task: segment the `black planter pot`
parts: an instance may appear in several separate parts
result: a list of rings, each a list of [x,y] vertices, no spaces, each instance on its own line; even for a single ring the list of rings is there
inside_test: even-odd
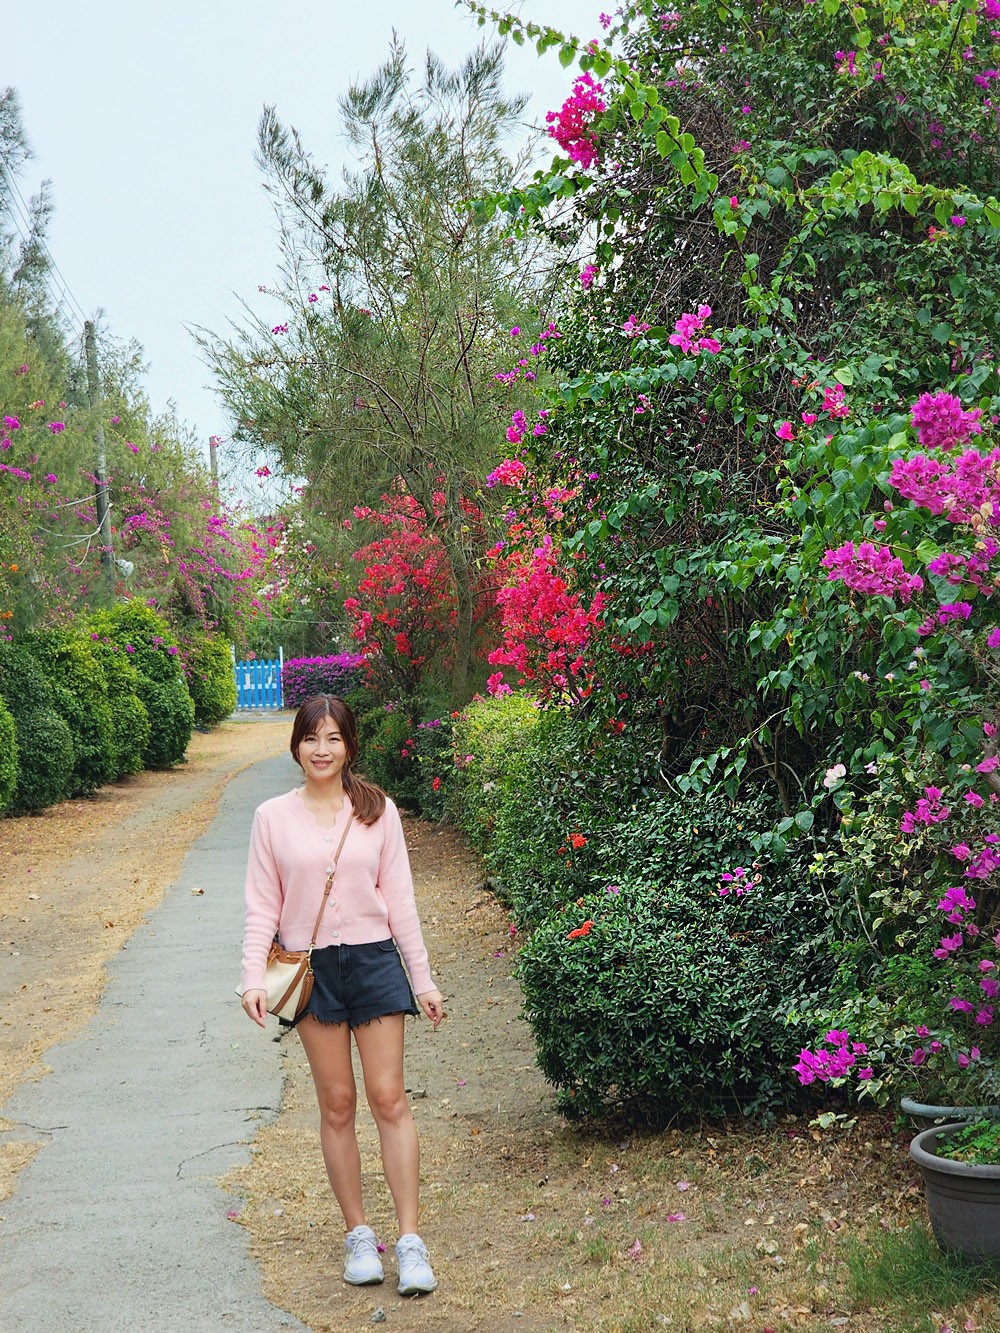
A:
[[[982,1107],[972,1107],[949,1105],[926,1104],[909,1097],[901,1097],[900,1102],[900,1111],[909,1117],[917,1129],[921,1129],[975,1119],[985,1116],[1000,1118],[1000,1106]]]
[[[935,1238],[941,1249],[973,1261],[1000,1259],[1000,1165],[975,1165],[946,1157],[948,1137],[968,1122],[959,1122],[925,1129],[914,1138],[910,1146],[910,1153],[922,1176],[929,1217]]]

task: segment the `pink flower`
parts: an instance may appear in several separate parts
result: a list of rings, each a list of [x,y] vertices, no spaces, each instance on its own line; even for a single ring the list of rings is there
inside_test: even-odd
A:
[[[828,580],[842,580],[850,588],[868,595],[883,595],[897,598],[906,605],[915,593],[923,589],[923,579],[918,575],[909,575],[899,558],[894,556],[890,548],[867,542],[860,543],[856,548],[853,542],[847,542],[841,547],[828,550],[820,564],[829,571]]]
[[[546,116],[550,134],[571,160],[587,170],[597,162],[597,142],[593,130],[594,121],[607,109],[603,99],[604,89],[588,71],[575,80],[572,92],[558,112],[550,111]]]
[[[501,697],[512,693],[512,688],[503,682],[503,673],[499,671],[494,673],[488,678],[487,685],[488,693],[494,697]]]
[[[937,448],[949,450],[966,441],[973,434],[981,433],[982,428],[980,423],[981,409],[964,410],[959,399],[946,391],[940,391],[933,394],[923,393],[911,407],[911,421],[916,430],[921,446],[928,449]]]
[[[587,264],[579,274],[579,279],[580,285],[583,290],[589,290],[599,272],[599,266],[592,264]]]

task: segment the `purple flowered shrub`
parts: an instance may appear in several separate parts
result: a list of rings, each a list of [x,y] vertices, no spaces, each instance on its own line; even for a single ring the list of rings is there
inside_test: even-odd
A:
[[[286,708],[297,708],[310,697],[322,693],[343,697],[361,684],[364,656],[354,653],[342,653],[331,656],[287,659],[282,666],[282,685],[284,704]]]

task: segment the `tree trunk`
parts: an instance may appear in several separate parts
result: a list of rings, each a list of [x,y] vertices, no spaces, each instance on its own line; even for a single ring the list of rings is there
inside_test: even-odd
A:
[[[451,700],[454,707],[462,707],[468,700],[468,682],[472,663],[474,598],[470,565],[461,530],[462,512],[459,502],[459,490],[456,478],[452,475],[448,480],[448,500],[449,516],[442,529],[442,541],[449,559],[455,587],[457,608],[455,654],[451,678]]]

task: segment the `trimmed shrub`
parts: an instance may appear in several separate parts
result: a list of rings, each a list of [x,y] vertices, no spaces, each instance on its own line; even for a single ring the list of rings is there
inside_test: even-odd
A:
[[[0,813],[5,812],[12,803],[16,787],[18,774],[16,734],[14,720],[4,701],[0,698]]]
[[[182,656],[183,670],[188,689],[194,704],[194,719],[197,726],[209,728],[217,725],[232,714],[236,707],[237,693],[230,648],[226,639],[196,633],[190,638]]]
[[[0,693],[14,721],[17,755],[17,779],[9,809],[15,813],[36,811],[64,799],[74,762],[74,746],[69,726],[49,704],[49,685],[43,672],[23,644],[0,643]]]
[[[511,694],[505,697],[491,698],[476,697],[453,723],[453,763],[448,782],[448,808],[468,841],[480,851],[487,851],[493,843],[498,808],[504,801],[516,800],[521,786],[522,754],[530,731],[537,724],[540,714],[534,703],[523,695]]]
[[[15,722],[19,760],[17,785],[11,807],[12,813],[33,813],[64,800],[67,795],[67,780],[72,770],[74,759],[73,733],[66,721],[54,709],[40,708],[16,715]]]
[[[361,654],[343,653],[332,656],[288,659],[283,664],[281,676],[282,682],[282,695],[285,707],[296,709],[309,698],[322,692],[344,698],[359,686],[363,678],[362,667],[365,660]]]
[[[124,650],[137,673],[137,693],[148,715],[150,730],[143,754],[144,766],[151,768],[168,768],[183,760],[194,724],[194,704],[181,671],[178,647],[165,620],[145,604],[134,600],[94,613],[90,621],[93,630]]]
[[[143,756],[145,767],[152,769],[166,769],[183,761],[194,724],[194,705],[185,683],[181,677],[165,682],[144,680],[140,675],[141,700],[149,717],[150,732]]]
[[[555,912],[535,929],[519,955],[518,968],[541,1071],[559,1091],[559,1107],[571,1115],[591,1115],[613,1108],[659,1125],[678,1117],[767,1114],[794,1096],[789,1070],[801,1035],[785,1022],[785,993],[789,964],[785,941],[762,932],[736,932],[718,903],[693,902],[686,892],[622,886],[617,894],[589,895],[580,906]],[[570,932],[581,928],[587,933],[570,939]]]
[[[150,737],[150,721],[145,706],[138,696],[139,675],[129,660],[124,650],[109,641],[92,635],[93,647],[101,662],[107,683],[109,707],[111,711],[114,753],[114,778],[119,778],[142,771],[144,767],[144,753]]]
[[[73,796],[90,794],[116,776],[116,750],[112,712],[108,698],[107,682],[101,661],[89,637],[66,627],[39,630],[24,642],[48,680],[52,703],[70,727],[74,748],[74,763],[66,784],[66,795]]]
[[[506,762],[508,775],[495,792],[497,802],[485,861],[498,886],[497,890],[521,926],[533,924],[547,916],[553,907],[576,898],[591,887],[594,878],[593,849],[618,811],[595,774],[593,757],[580,751],[580,733],[569,714],[554,708],[540,712],[535,725],[526,727],[521,734],[522,743]],[[467,778],[475,779],[477,768],[475,758],[467,767]]]
[[[766,1114],[798,1096],[789,1068],[806,1029],[794,1018],[828,993],[834,963],[830,925],[820,884],[811,870],[816,849],[804,842],[791,845],[780,862],[745,863],[749,838],[771,827],[777,815],[767,794],[759,793],[737,804],[713,795],[679,797],[667,793],[627,812],[577,855],[589,857],[593,884],[579,906],[561,907],[542,919],[520,954],[526,1013],[536,1038],[540,1068],[559,1089],[563,1107],[587,1115],[613,1104],[654,1121],[696,1114]],[[587,933],[571,939],[569,932],[583,926]]]

